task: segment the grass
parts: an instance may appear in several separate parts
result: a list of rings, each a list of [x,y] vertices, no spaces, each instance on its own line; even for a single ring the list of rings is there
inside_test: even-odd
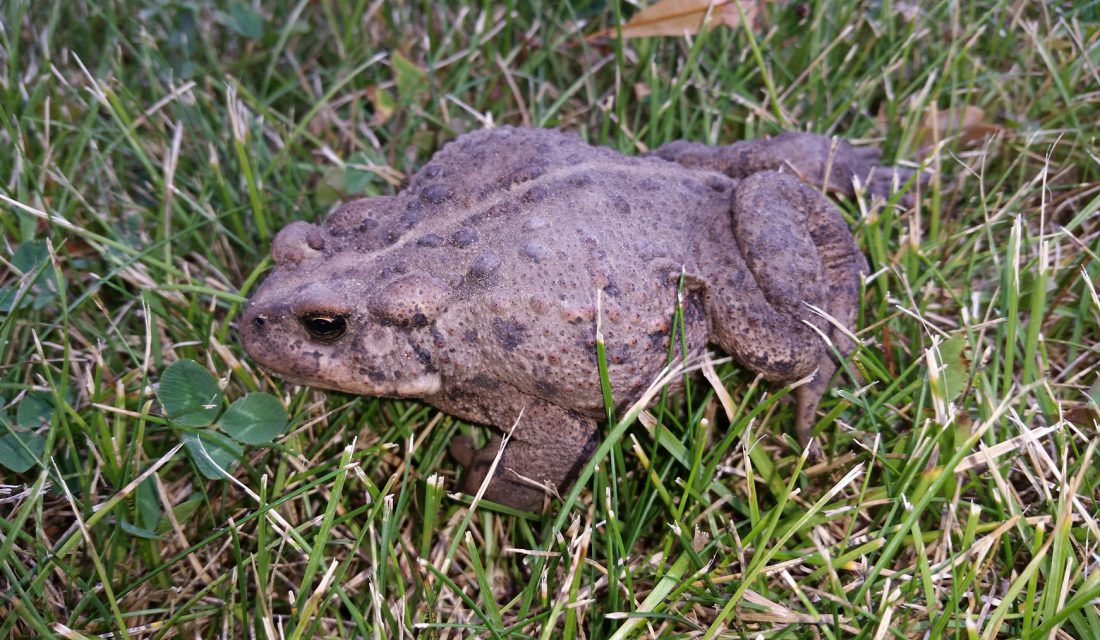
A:
[[[587,43],[582,38],[634,9],[614,3],[545,2],[454,5],[343,0],[249,3],[11,0],[0,5],[0,220],[4,241],[0,297],[0,435],[35,433],[23,473],[0,467],[0,637],[533,637],[1100,638],[1100,436],[1100,158],[1100,5],[1094,2],[769,3],[758,30],[719,28],[699,37]],[[824,403],[818,430],[830,462],[807,467],[787,434],[794,414],[782,391],[727,365],[690,380],[689,392],[612,420],[584,482],[544,517],[517,517],[452,494],[456,466],[445,453],[456,433],[486,433],[419,404],[326,394],[269,380],[243,353],[234,333],[242,303],[267,269],[270,237],[290,220],[316,219],[342,198],[391,193],[446,140],[494,122],[562,127],[631,154],[681,137],[718,144],[800,128],[881,143],[889,159],[921,160],[935,175],[912,209],[859,199],[840,202],[871,265],[859,323],[862,345]],[[169,363],[192,359],[220,379],[229,400],[261,389],[277,394],[291,415],[290,432],[271,447],[247,447],[230,480],[207,480],[180,444],[189,427],[164,417],[153,391]],[[981,117],[962,131],[936,131],[969,107]]]

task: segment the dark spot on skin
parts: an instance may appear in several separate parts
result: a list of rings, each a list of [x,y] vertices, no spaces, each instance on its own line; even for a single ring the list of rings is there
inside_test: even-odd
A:
[[[651,350],[667,351],[669,340],[669,333],[662,331],[650,333],[647,335]]]
[[[547,228],[551,225],[546,219],[538,217],[531,217],[523,222],[521,228],[523,231],[530,232]]]
[[[489,216],[486,212],[478,212],[466,218],[462,223],[463,226],[473,228],[475,229],[481,226]]]
[[[406,229],[413,227],[425,217],[426,213],[425,209],[422,203],[418,201],[414,201],[409,203],[405,210],[402,214],[400,218]]]
[[[454,189],[444,183],[433,183],[422,189],[419,195],[420,200],[426,203],[436,205],[440,204],[454,196]]]
[[[394,263],[383,267],[379,272],[380,278],[385,279],[404,274],[408,272],[408,265],[403,262],[396,262]]]
[[[431,355],[427,350],[413,342],[410,341],[410,346],[416,354],[418,360],[424,368],[425,372],[430,373],[436,373],[438,370],[432,359]]]
[[[311,353],[300,353],[299,356],[303,356],[291,364],[290,369],[291,373],[298,376],[307,377],[312,377],[320,371],[320,354],[316,352]]]
[[[353,247],[361,251],[368,252],[395,243],[400,234],[390,227],[384,227],[376,220],[368,218],[351,227],[340,226],[331,228],[329,232],[333,238],[349,238]],[[342,250],[337,247],[337,251]]]
[[[332,221],[330,219],[330,224],[329,233],[334,237],[340,237],[352,234],[365,234],[370,232],[379,226],[378,221],[368,218],[363,220],[357,225],[345,226],[343,219]]]
[[[524,204],[535,204],[548,198],[552,192],[548,189],[542,186],[536,185],[523,194],[520,199]]]
[[[609,344],[605,346],[605,352],[608,364],[622,364],[631,360],[630,353],[630,346],[622,344]]]
[[[433,179],[443,176],[443,169],[441,165],[430,163],[421,170],[421,174],[424,178]]]
[[[499,183],[501,187],[506,188],[519,184],[533,180],[541,176],[545,171],[545,165],[538,163],[530,163],[518,167],[502,177]]]
[[[360,373],[364,374],[371,380],[375,382],[383,382],[386,380],[386,376],[384,373],[377,370],[371,369],[364,370],[360,368]]]
[[[589,325],[582,334],[578,335],[574,345],[579,348],[584,352],[591,364],[598,364],[598,356],[596,347],[595,330],[594,326]]]
[[[610,198],[611,209],[616,213],[620,215],[629,215],[631,210],[630,205],[624,197],[620,195],[615,195]]]
[[[444,244],[444,238],[435,233],[422,236],[417,240],[417,245],[425,247],[438,247]]]
[[[465,342],[473,344],[478,342],[479,338],[479,333],[475,330],[471,329],[464,332],[463,339]]]
[[[535,241],[528,241],[521,246],[519,252],[521,256],[536,264],[553,257],[553,251],[542,244]]]
[[[560,389],[554,384],[544,379],[540,378],[535,381],[534,386],[536,392],[541,396],[545,398],[557,398],[560,394]]]
[[[485,211],[486,218],[507,218],[516,214],[519,210],[519,206],[515,201],[508,200],[497,203]]]
[[[473,263],[467,273],[467,281],[474,281],[474,283],[483,283],[489,279],[501,267],[501,260],[496,254],[486,251],[479,255]]]
[[[476,200],[479,202],[486,200],[494,193],[501,189],[500,185],[490,183],[486,183],[479,186],[476,193]]]
[[[451,243],[460,248],[464,248],[476,243],[479,238],[477,231],[475,229],[467,227],[462,227],[453,233],[451,237]]]
[[[497,380],[485,374],[477,374],[470,379],[469,383],[473,386],[483,389],[496,389],[500,386]]]
[[[413,315],[411,326],[415,328],[421,328],[427,326],[429,322],[426,316],[422,312],[418,312]]]
[[[346,206],[341,206],[326,219],[325,226],[331,235],[336,236],[342,235],[355,229],[357,225],[366,221],[362,216],[361,210],[354,207]]]
[[[496,317],[493,321],[493,332],[497,342],[503,346],[505,350],[510,352],[523,343],[526,338],[527,327],[524,325],[514,320],[506,320]]]
[[[568,178],[568,184],[576,188],[580,188],[588,186],[593,183],[592,177],[586,173],[579,173],[573,175]]]
[[[399,239],[400,235],[391,229],[377,231],[375,237],[368,237],[365,245],[368,250],[380,247],[388,246],[393,244]]]
[[[614,284],[610,284],[603,288],[604,293],[611,297],[618,297],[622,291]]]

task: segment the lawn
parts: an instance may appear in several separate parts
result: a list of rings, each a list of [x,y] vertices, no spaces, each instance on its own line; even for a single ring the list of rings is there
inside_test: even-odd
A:
[[[7,0],[0,4],[0,538],[0,638],[218,638],[473,637],[1100,638],[1100,60],[1100,2],[919,2],[832,0],[752,4],[752,26],[719,27],[686,37],[589,38],[639,9],[617,2],[410,3],[357,0],[230,2],[110,0]],[[858,325],[860,344],[822,404],[816,429],[826,460],[800,458],[787,391],[725,363],[649,409],[615,414],[582,483],[542,516],[521,515],[454,493],[458,466],[447,451],[459,434],[486,440],[489,431],[416,403],[325,393],[272,379],[247,358],[236,335],[243,304],[270,268],[269,245],[278,228],[294,220],[318,221],[341,200],[393,193],[445,143],[464,132],[502,124],[561,128],[632,155],[680,138],[720,145],[797,129],[883,146],[886,161],[923,166],[931,176],[910,208],[865,195],[837,200],[870,264]]]

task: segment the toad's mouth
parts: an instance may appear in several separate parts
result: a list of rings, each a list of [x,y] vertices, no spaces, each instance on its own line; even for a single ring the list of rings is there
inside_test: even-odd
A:
[[[437,373],[422,373],[411,376],[404,376],[398,379],[376,380],[349,376],[327,377],[306,376],[274,370],[268,367],[261,365],[266,372],[289,383],[321,389],[374,397],[403,398],[414,398],[430,396],[438,393],[441,387],[441,376]]]

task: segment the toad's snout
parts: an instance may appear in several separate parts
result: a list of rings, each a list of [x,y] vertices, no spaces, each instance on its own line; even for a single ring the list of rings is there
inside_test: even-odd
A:
[[[258,304],[254,301],[250,301],[243,312],[239,328],[241,342],[246,352],[262,366],[270,368],[276,365],[278,361],[278,354],[282,351],[276,348],[279,343],[277,327],[279,319],[290,312],[285,304],[273,306],[268,304]]]

